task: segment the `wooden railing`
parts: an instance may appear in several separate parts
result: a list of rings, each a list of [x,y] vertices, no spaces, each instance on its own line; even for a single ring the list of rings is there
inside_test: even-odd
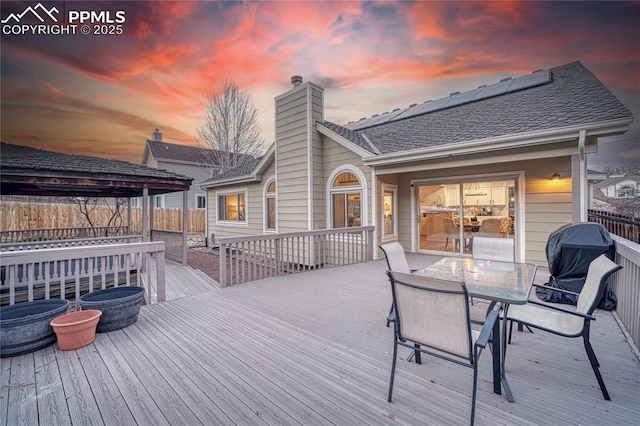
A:
[[[0,304],[4,305],[40,299],[63,298],[78,300],[83,294],[114,286],[127,285],[145,286],[147,303],[165,300],[164,242],[147,242],[145,243],[115,244],[95,246],[48,248],[0,252]],[[151,255],[155,256],[157,263],[157,295],[152,295],[151,278],[149,264]]]
[[[220,285],[225,286],[279,275],[368,261],[373,259],[373,226],[310,231],[237,237],[224,237],[219,239]]]
[[[96,237],[107,237],[122,236],[128,234],[128,228],[123,226],[112,226],[108,227],[101,227],[61,228],[3,231],[0,234],[0,243],[30,242],[56,240],[77,239]]]
[[[151,229],[151,241],[164,241],[165,245],[165,258],[168,260],[179,263],[183,263],[187,259],[184,259],[185,253],[185,244],[182,231],[175,231],[155,229]]]
[[[623,269],[615,273],[609,281],[612,288],[617,297],[617,302],[616,313],[627,330],[635,344],[637,348],[640,344],[640,245],[616,235],[612,235],[616,246],[616,263],[622,266]]]
[[[640,243],[640,218],[617,214],[604,211],[590,209],[588,212],[588,221],[602,224],[609,232],[616,235],[636,243]]]
[[[71,247],[92,246],[96,245],[117,244],[137,242],[142,242],[142,235],[124,235],[126,236],[105,237],[76,239],[56,240],[49,241],[49,240],[30,242],[22,242],[0,243],[0,252],[10,251],[33,250],[50,248]]]

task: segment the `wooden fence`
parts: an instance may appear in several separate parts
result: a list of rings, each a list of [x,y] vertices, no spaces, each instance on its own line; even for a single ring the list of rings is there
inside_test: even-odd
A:
[[[30,203],[18,202],[1,202],[0,207],[0,232],[25,230],[59,228],[74,228],[85,227],[89,225],[77,205],[71,204]],[[152,228],[165,230],[182,231],[182,209],[165,209],[155,208],[154,213],[154,223]],[[126,206],[121,213],[121,220],[116,223],[107,223],[113,214],[113,208],[108,206],[97,206],[89,215],[95,227],[114,226],[126,225]],[[193,209],[188,212],[188,233],[205,233],[205,217],[206,211],[202,209]],[[138,207],[131,208],[132,233],[142,233],[142,209]]]

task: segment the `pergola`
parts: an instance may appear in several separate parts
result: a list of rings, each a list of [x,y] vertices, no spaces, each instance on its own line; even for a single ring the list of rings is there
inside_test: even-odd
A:
[[[142,227],[143,241],[148,241],[149,223],[153,223],[153,208],[149,200],[151,196],[180,191],[183,192],[182,230],[183,236],[183,249],[182,262],[186,265],[187,239],[187,217],[188,213],[187,194],[193,179],[167,171],[121,161],[89,156],[71,155],[4,143],[0,147],[0,192],[4,195],[75,197],[118,197],[129,198],[127,223],[130,227],[130,198],[142,197],[143,222]]]

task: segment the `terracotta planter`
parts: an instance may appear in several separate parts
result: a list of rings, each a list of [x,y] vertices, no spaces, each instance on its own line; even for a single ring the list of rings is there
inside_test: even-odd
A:
[[[85,346],[94,341],[96,328],[102,312],[98,310],[84,310],[69,313],[53,319],[50,324],[57,336],[59,349],[64,350],[74,350]]]

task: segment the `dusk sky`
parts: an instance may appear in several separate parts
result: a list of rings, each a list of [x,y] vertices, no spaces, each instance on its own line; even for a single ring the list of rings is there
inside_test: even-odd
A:
[[[290,77],[296,74],[325,88],[325,119],[340,124],[376,114],[491,83],[578,60],[591,70],[633,113],[636,119],[627,135],[600,141],[600,154],[588,158],[589,169],[640,163],[640,2],[391,2],[276,1],[262,2],[208,2],[202,1],[40,2],[45,8],[36,9],[38,2],[2,1],[1,72],[1,137],[4,142],[69,153],[120,159],[140,163],[145,142],[158,127],[168,142],[198,146],[197,129],[203,122],[205,94],[217,89],[225,78],[230,78],[250,94],[258,110],[260,127],[267,146],[274,140],[274,97],[291,88]],[[25,34],[20,24],[41,24],[32,13],[22,15],[19,23],[9,15],[19,16],[29,6],[38,10],[48,26],[52,21],[41,12],[56,7],[58,23],[67,25],[72,12],[92,12],[107,25],[76,21],[76,34]],[[81,33],[82,24],[89,24],[90,32],[111,27],[122,34],[100,35]]]

